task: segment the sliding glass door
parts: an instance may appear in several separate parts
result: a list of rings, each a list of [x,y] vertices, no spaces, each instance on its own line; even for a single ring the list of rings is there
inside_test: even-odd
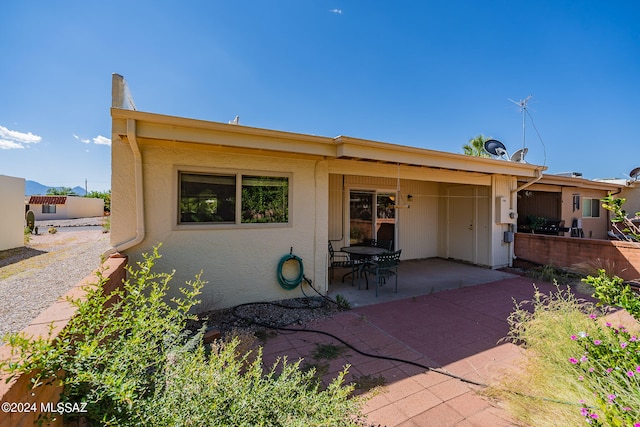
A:
[[[395,248],[395,203],[396,193],[370,191],[350,190],[349,218],[350,230],[349,228],[350,241],[350,245],[366,244],[374,239],[391,242],[391,249]]]

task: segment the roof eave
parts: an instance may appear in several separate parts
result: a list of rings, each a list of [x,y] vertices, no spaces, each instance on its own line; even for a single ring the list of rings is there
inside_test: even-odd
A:
[[[545,174],[538,183],[540,185],[544,184],[568,187],[584,188],[598,190],[614,191],[623,189],[626,186],[617,184],[591,180],[575,177],[568,177],[550,174]]]
[[[337,146],[337,158],[343,158],[366,159],[392,163],[408,164],[412,165],[495,174],[513,175],[518,177],[529,178],[537,177],[539,172],[548,169],[544,166],[499,160],[426,149],[366,140],[343,136],[339,136],[335,138]]]
[[[136,120],[136,133],[139,138],[153,140],[164,140],[177,142],[232,146],[270,151],[279,151],[324,156],[335,156],[334,142],[332,138],[237,125],[137,111],[112,108],[111,113],[113,121],[113,133],[126,137],[126,120]]]

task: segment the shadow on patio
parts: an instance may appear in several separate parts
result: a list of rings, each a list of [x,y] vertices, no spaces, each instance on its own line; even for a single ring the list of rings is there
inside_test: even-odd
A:
[[[351,270],[344,269],[336,269],[333,280],[329,285],[329,291],[328,296],[335,299],[338,294],[347,299],[353,308],[373,304],[399,300],[420,295],[425,295],[446,290],[457,289],[518,276],[513,274],[440,258],[430,258],[428,259],[401,261],[398,270],[398,293],[395,293],[395,278],[389,279],[387,284],[379,288],[379,297],[375,297],[375,277],[369,276],[369,289],[367,290],[364,278],[355,278],[353,287],[351,283],[351,275],[346,276],[343,283],[341,278]],[[358,281],[360,281],[360,289],[358,289]]]

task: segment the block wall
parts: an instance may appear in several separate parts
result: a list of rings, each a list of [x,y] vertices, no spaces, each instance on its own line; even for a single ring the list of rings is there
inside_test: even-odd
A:
[[[573,238],[558,236],[550,236],[521,233],[515,233],[515,254],[517,258],[543,265],[551,265],[564,268],[570,268],[575,264],[592,261],[597,263],[597,260],[605,261],[614,265],[616,274],[626,280],[632,280],[640,278],[640,244],[627,242],[579,238]]]
[[[33,426],[41,412],[42,404],[56,404],[59,399],[61,388],[55,385],[43,385],[35,389],[31,387],[30,376],[23,375],[12,379],[7,384],[5,376],[0,375],[0,403],[35,404],[36,412],[27,411],[13,412],[0,411],[0,427],[12,427]],[[48,335],[50,325],[53,324],[53,337],[57,336],[68,323],[75,313],[75,307],[67,301],[67,297],[75,299],[81,298],[85,293],[83,288],[97,282],[97,275],[93,274],[85,278],[52,305],[43,312],[27,327],[22,331],[25,335],[36,337],[44,337]],[[108,294],[121,285],[126,276],[127,258],[109,258],[102,265],[101,270],[104,277],[109,279],[103,288]],[[0,360],[12,359],[10,348],[5,345],[0,347]],[[62,417],[58,416],[56,420],[52,422],[50,426],[69,426],[63,423]]]

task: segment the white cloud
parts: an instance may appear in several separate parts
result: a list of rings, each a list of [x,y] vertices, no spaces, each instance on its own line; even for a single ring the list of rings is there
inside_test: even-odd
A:
[[[110,146],[111,144],[111,139],[105,137],[101,135],[96,136],[98,137],[93,138],[94,145],[95,144],[102,145],[106,145]]]
[[[23,149],[26,148],[22,145],[18,143],[4,139],[0,139],[0,149]]]
[[[32,134],[31,132],[26,133],[10,130],[4,126],[0,126],[0,148],[5,149],[14,149],[25,148],[24,144],[39,143],[42,139],[40,136]]]
[[[77,135],[76,134],[72,134],[75,139],[81,142],[88,144],[91,142],[89,139],[85,139],[81,138]]]
[[[330,10],[331,13],[339,14],[341,15],[343,13],[341,9],[340,9],[335,8]]]
[[[106,145],[110,146],[111,144],[111,140],[101,135],[98,135],[98,136],[91,139],[85,138],[83,138],[75,134],[72,134],[75,139],[86,144],[91,144],[93,141],[93,144],[100,145]]]

